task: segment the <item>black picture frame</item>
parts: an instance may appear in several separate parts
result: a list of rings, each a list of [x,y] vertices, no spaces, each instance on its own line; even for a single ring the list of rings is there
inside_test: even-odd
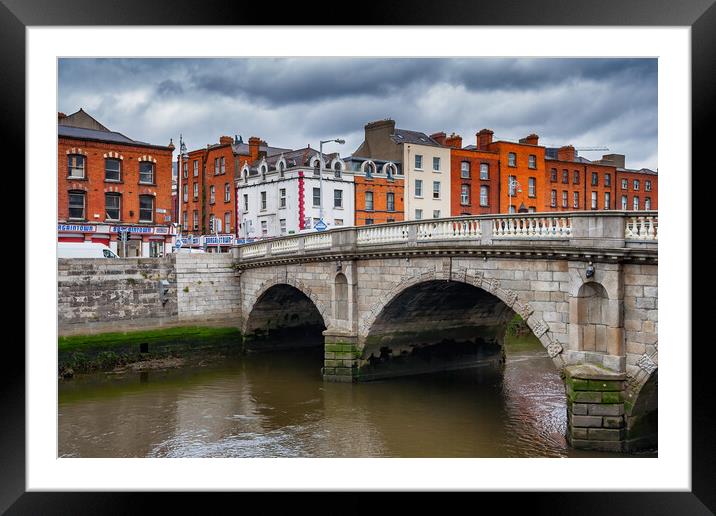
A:
[[[338,11],[337,4],[325,2],[308,7],[302,3],[283,4],[277,9],[269,9],[265,4],[218,1],[161,0],[153,1],[125,0],[120,4],[103,0],[0,0],[0,51],[2,102],[6,149],[15,149],[15,170],[19,159],[24,161],[25,109],[27,99],[25,93],[25,28],[29,26],[122,25],[294,25],[299,21],[306,24],[355,25],[416,25],[691,26],[692,76],[692,169],[709,171],[709,127],[715,119],[716,69],[716,7],[713,0],[604,0],[554,0],[547,2],[504,0],[500,2],[405,0],[371,4],[355,4],[353,11]],[[710,514],[716,511],[716,434],[711,342],[697,342],[692,348],[692,491],[674,492],[563,493],[483,494],[500,504],[502,511],[510,511],[527,502],[530,512],[557,514]],[[10,514],[126,514],[150,507],[149,502],[159,502],[164,511],[188,512],[196,507],[208,508],[207,495],[245,507],[260,502],[254,494],[178,493],[109,493],[25,492],[25,352],[17,346],[5,352],[7,363],[1,382],[0,400],[4,417],[0,429],[0,510]],[[356,506],[365,512],[383,497],[366,499],[365,494],[352,493],[334,509],[349,511]],[[412,503],[423,505],[422,495],[412,495]],[[323,503],[311,498],[318,511]],[[32,199],[27,191],[25,198],[31,207]],[[461,501],[451,498],[451,505]]]

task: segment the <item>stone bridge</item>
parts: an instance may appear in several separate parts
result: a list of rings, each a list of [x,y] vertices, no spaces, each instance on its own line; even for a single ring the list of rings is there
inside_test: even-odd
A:
[[[330,381],[355,381],[471,366],[498,358],[507,321],[518,313],[544,347],[565,380],[568,403],[568,440],[575,447],[623,451],[653,444],[656,438],[657,332],[657,267],[658,217],[656,212],[575,212],[569,213],[475,216],[357,227],[265,240],[234,248],[240,279],[241,325],[249,348],[264,349],[270,346],[313,344],[322,336],[325,340],[324,379]]]

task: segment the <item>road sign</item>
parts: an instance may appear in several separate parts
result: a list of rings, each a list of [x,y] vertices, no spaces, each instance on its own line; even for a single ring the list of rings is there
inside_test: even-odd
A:
[[[321,218],[314,226],[314,230],[315,229],[318,231],[323,231],[327,229],[327,225],[325,223]]]
[[[179,237],[176,241],[175,246],[177,249],[181,248],[183,244],[183,240],[180,238]]]

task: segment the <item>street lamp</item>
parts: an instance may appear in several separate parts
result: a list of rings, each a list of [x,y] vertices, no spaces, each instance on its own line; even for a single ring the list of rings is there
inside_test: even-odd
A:
[[[319,148],[319,194],[320,198],[319,209],[319,221],[323,223],[323,204],[324,204],[322,192],[323,170],[323,158],[322,147],[324,143],[335,142],[339,144],[344,144],[346,140],[340,139],[332,139],[328,140],[320,141]]]
[[[521,193],[521,186],[519,182],[514,175],[508,175],[508,195],[509,199],[508,204],[508,213],[512,213],[512,203],[511,199],[513,195],[513,190],[518,189]]]

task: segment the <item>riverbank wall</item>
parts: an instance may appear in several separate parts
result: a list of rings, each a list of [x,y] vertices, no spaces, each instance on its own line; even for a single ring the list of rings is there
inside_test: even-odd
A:
[[[241,315],[239,273],[234,269],[232,256],[228,254],[175,254],[160,258],[94,259],[58,259],[58,336],[63,336],[126,332],[193,325],[216,327],[240,327]]]

